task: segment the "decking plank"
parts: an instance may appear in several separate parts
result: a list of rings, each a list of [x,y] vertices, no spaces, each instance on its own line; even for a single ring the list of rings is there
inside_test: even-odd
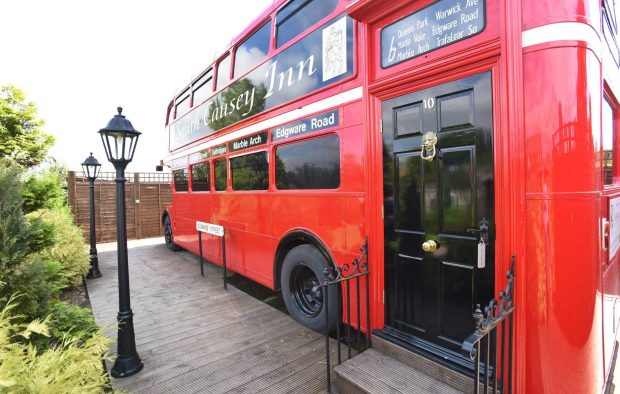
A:
[[[129,378],[111,380],[113,388],[134,393],[191,393],[198,392],[221,393],[229,392],[252,393],[262,391],[276,393],[292,392],[317,393],[325,392],[325,368],[324,337],[299,325],[287,315],[229,285],[228,292],[223,289],[221,268],[205,263],[205,278],[201,277],[196,257],[186,252],[174,253],[166,249],[163,243],[140,247],[140,241],[130,241],[128,245],[131,294],[137,349],[145,365],[141,372]],[[90,300],[97,324],[115,324],[118,311],[118,288],[116,262],[116,251],[108,249],[99,253],[99,263],[103,278],[87,281]],[[112,326],[106,333],[116,338],[116,330]],[[332,346],[332,360],[335,360],[335,346]],[[115,354],[116,345],[110,351]]]

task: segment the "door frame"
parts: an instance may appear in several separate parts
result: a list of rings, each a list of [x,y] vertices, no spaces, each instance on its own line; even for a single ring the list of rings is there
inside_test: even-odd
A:
[[[500,41],[498,40],[471,51],[457,54],[439,64],[427,64],[414,70],[406,75],[398,75],[375,82],[368,85],[368,103],[367,122],[369,135],[367,149],[368,165],[367,188],[369,228],[369,250],[373,274],[371,280],[374,290],[371,295],[375,309],[371,311],[372,327],[381,329],[385,327],[385,315],[384,294],[385,286],[384,263],[383,190],[382,125],[382,102],[386,100],[485,72],[491,72],[492,84],[491,88],[493,108],[493,156],[496,236],[495,241],[495,289],[503,289],[507,283],[505,273],[509,268],[511,255],[518,253],[514,245],[518,242],[516,237],[518,217],[523,207],[516,209],[517,201],[515,194],[524,178],[518,178],[510,184],[509,174],[515,172],[517,160],[511,163],[513,156],[519,156],[519,149],[512,151],[508,149],[516,138],[503,130],[509,130],[509,114],[507,97],[503,97],[501,93],[506,91],[507,79],[501,70],[505,67],[504,60],[500,55]]]
[[[490,109],[486,104],[481,107],[476,106],[475,112],[483,111],[484,114],[489,114],[490,110],[491,119],[490,123],[485,122],[486,116],[476,120],[474,125],[457,128],[460,132],[468,133],[468,142],[461,141],[454,147],[449,141],[455,142],[454,140],[450,140],[453,129],[443,130],[440,124],[436,124],[436,129],[430,128],[428,130],[437,131],[440,140],[437,146],[447,143],[449,147],[444,146],[442,150],[447,155],[452,150],[466,146],[471,146],[471,140],[476,141],[473,156],[469,156],[471,160],[475,158],[476,174],[475,176],[477,180],[474,184],[476,188],[476,194],[489,189],[485,187],[486,181],[481,181],[481,175],[485,180],[487,176],[495,173],[492,167],[490,172],[488,166],[493,164],[494,143],[485,143],[487,136],[494,136],[493,81],[493,74],[489,71],[478,74],[474,74],[472,78],[468,77],[463,78],[453,79],[447,82],[433,85],[429,88],[419,90],[409,91],[403,95],[396,96],[394,99],[385,100],[381,101],[382,105],[382,110],[392,111],[396,108],[401,108],[412,103],[420,101],[422,97],[444,97],[445,95],[458,94],[465,89],[471,89],[474,99],[480,99],[485,103],[487,98],[491,98]],[[475,247],[472,239],[465,240],[463,237],[464,233],[452,234],[448,231],[437,228],[431,228],[431,233],[435,234],[429,239],[427,223],[423,223],[425,236],[409,234],[401,234],[397,237],[408,237],[419,238],[419,242],[430,239],[438,239],[449,244],[459,245],[462,247],[467,247],[468,253],[468,257],[454,255],[441,257],[419,252],[419,255],[412,251],[404,252],[400,249],[391,252],[393,253],[402,252],[412,256],[413,252],[417,257],[411,257],[422,260],[418,263],[430,269],[429,265],[437,268],[439,277],[432,276],[440,281],[431,281],[440,287],[435,288],[427,283],[423,285],[422,289],[428,289],[430,285],[434,292],[440,292],[441,285],[438,284],[443,281],[439,279],[441,276],[442,266],[439,261],[447,259],[456,264],[465,264],[469,269],[473,269],[470,274],[476,286],[476,291],[470,295],[477,297],[473,302],[482,306],[486,305],[491,298],[496,297],[495,281],[496,277],[494,272],[495,266],[494,254],[487,257],[487,268],[482,270],[476,269],[475,256]],[[442,314],[440,304],[434,304],[433,301],[439,303],[443,296],[438,293],[435,295],[439,298],[431,297],[431,303],[427,299],[425,308],[429,308],[427,312],[433,311],[439,313],[436,316],[437,321],[430,320],[431,326],[423,325],[431,331],[418,334],[396,328],[397,323],[393,320],[390,323],[390,309],[394,312],[392,308],[385,307],[389,306],[390,302],[396,302],[392,307],[402,301],[407,303],[407,299],[399,299],[397,294],[402,290],[391,286],[398,286],[390,281],[394,280],[394,276],[388,277],[385,271],[387,263],[384,256],[383,266],[384,268],[384,288],[387,294],[392,294],[396,298],[390,301],[391,297],[387,296],[384,304],[384,325],[388,331],[384,333],[391,332],[401,338],[410,337],[412,346],[422,348],[431,353],[437,354],[443,359],[452,359],[456,357],[460,364],[462,356],[454,354],[460,347],[454,348],[453,340],[448,339],[443,335],[437,332],[433,335],[434,329],[439,329]],[[384,128],[382,133],[384,149],[389,144],[393,144],[391,157],[393,161],[392,183],[394,188],[394,226],[397,227],[396,212],[400,205],[396,203],[397,198],[396,191],[398,182],[397,167],[394,161],[399,155],[406,154],[410,155],[415,151],[410,150],[402,151],[404,148],[403,144],[397,144],[397,140],[402,142],[417,139],[415,152],[420,152],[418,143],[422,138],[422,133],[396,136],[389,136],[396,132],[392,127],[390,130]],[[476,228],[480,219],[487,218],[491,223],[491,236],[490,245],[486,247],[488,251],[494,251],[495,243],[495,232],[496,228],[495,221],[495,179],[492,180],[493,200],[487,208],[478,205],[479,200],[474,197],[472,203],[476,208],[476,216],[473,222],[469,223],[469,227]],[[474,328],[472,315],[474,305],[468,313],[470,319],[465,326],[461,326],[462,332],[466,336],[473,332]],[[391,119],[388,123],[395,127],[396,120],[393,113],[382,113],[382,120],[384,127],[386,118]],[[401,262],[391,260],[390,264],[393,265],[395,270],[402,269]],[[438,105],[427,120],[430,120],[439,115],[439,108]],[[410,142],[405,144],[408,149],[414,149]],[[436,166],[430,163],[438,172],[442,166]],[[464,313],[464,304],[458,309]],[[395,228],[393,236],[397,236],[398,231]],[[398,313],[391,318],[398,320]],[[382,158],[386,159],[386,153],[382,152]],[[420,160],[418,165],[422,166],[424,162]],[[384,226],[384,238],[385,232],[388,229]],[[400,260],[395,255],[394,260]],[[429,323],[429,321],[419,323],[424,324]],[[440,222],[433,222],[435,226]],[[383,168],[383,173],[385,176],[385,168]],[[406,262],[404,266],[410,266]],[[436,186],[443,183],[440,181]],[[480,290],[481,294],[476,295]],[[400,145],[400,150],[396,148]],[[441,202],[437,208],[441,207]],[[465,138],[461,135],[460,139]],[[486,153],[479,156],[482,152]],[[490,153],[491,157],[486,156]],[[442,138],[448,138],[444,141]],[[386,139],[392,142],[386,142]],[[440,176],[441,172],[436,175]],[[492,290],[487,287],[491,286]],[[480,141],[477,137],[481,137]],[[383,189],[385,192],[385,184]]]

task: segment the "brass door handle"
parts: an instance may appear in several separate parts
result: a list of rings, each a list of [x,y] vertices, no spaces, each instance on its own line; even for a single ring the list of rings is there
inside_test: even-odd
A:
[[[423,243],[422,246],[423,251],[428,252],[433,252],[437,250],[439,246],[437,242],[433,240],[430,240]]]

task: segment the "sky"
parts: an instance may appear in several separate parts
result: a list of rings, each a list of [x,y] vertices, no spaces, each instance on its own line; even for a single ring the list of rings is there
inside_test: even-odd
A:
[[[127,171],[153,172],[157,163],[167,155],[167,134],[164,126],[166,109],[173,96],[209,65],[217,55],[263,11],[272,4],[273,0],[234,0],[218,1],[107,0],[103,1],[65,0],[0,0],[0,35],[2,43],[0,53],[0,85],[13,84],[24,91],[28,101],[34,101],[41,117],[46,123],[42,130],[55,136],[56,143],[49,153],[72,170],[81,170],[80,163],[92,152],[103,166],[101,171],[112,171],[113,167],[107,161],[98,132],[117,113],[116,107],[123,107],[123,113],[141,133],[133,162],[127,167]]]

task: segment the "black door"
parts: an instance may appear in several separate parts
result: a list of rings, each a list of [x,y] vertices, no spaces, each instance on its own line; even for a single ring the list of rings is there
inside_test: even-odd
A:
[[[492,98],[490,73],[484,73],[402,96],[383,102],[382,107],[384,166],[385,252],[386,298],[386,330],[393,332],[402,340],[448,359],[457,360],[462,341],[474,330],[473,310],[476,304],[486,305],[494,295],[494,228]],[[480,246],[479,224],[485,220],[491,232],[484,245]],[[479,261],[479,251],[484,260],[484,268]],[[428,252],[423,247],[428,240],[436,243],[426,245]],[[422,148],[423,140],[431,140]]]

